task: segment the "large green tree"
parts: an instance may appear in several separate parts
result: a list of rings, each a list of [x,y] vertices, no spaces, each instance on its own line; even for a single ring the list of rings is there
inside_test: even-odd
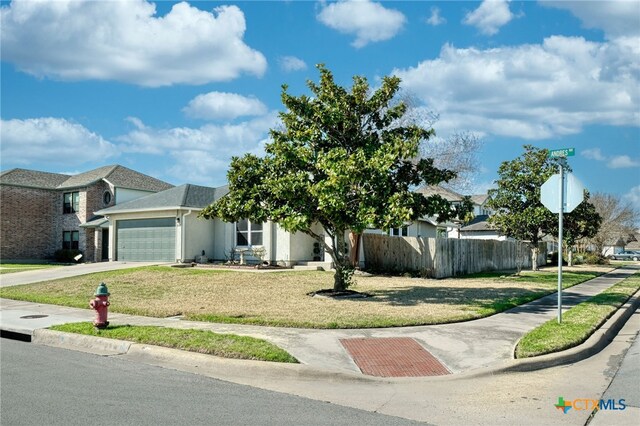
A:
[[[517,240],[525,241],[530,244],[533,270],[537,270],[538,245],[542,238],[557,228],[557,216],[549,211],[540,201],[540,188],[545,181],[558,170],[558,164],[562,159],[549,158],[547,150],[525,145],[523,154],[514,160],[502,162],[498,170],[497,188],[489,191],[490,199],[487,204],[496,213],[488,219],[502,234]]]
[[[401,81],[396,77],[384,77],[379,88],[372,92],[366,79],[357,75],[350,90],[336,84],[331,71],[319,64],[320,83],[306,82],[312,95],[292,96],[284,84],[281,98],[286,110],[280,113],[282,127],[270,131],[272,141],[266,145],[264,158],[250,154],[233,158],[228,175],[230,193],[202,211],[201,216],[209,218],[218,216],[227,221],[236,221],[244,217],[257,222],[274,221],[290,232],[302,232],[316,239],[332,257],[335,269],[334,291],[342,291],[350,284],[352,271],[347,254],[346,232],[361,233],[368,227],[388,229],[427,215],[437,215],[442,221],[464,214],[463,208],[453,208],[442,196],[426,197],[411,190],[419,185],[435,185],[454,178],[455,172],[434,167],[432,159],[417,159],[421,141],[431,138],[435,131],[414,124],[404,125],[401,120],[408,107],[395,99]],[[311,227],[318,222],[330,238],[330,244]]]

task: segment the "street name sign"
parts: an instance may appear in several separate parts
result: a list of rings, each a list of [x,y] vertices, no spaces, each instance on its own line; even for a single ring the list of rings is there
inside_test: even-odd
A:
[[[584,199],[584,186],[577,177],[571,173],[564,173],[563,198],[564,204],[563,213],[568,213],[574,210]],[[560,174],[553,174],[541,187],[541,203],[553,213],[560,213]]]
[[[561,148],[563,149],[550,150],[549,153],[549,157],[554,158],[564,158],[575,155],[575,148]]]

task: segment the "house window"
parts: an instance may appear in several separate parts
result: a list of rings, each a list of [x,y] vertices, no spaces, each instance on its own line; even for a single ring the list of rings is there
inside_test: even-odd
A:
[[[79,212],[79,192],[71,192],[67,193],[64,193],[63,200],[63,214],[75,213]]]
[[[105,206],[110,204],[111,200],[112,200],[112,196],[110,191],[105,191],[103,195],[103,203]]]
[[[408,226],[404,226],[400,228],[391,228],[389,231],[389,235],[394,236],[407,236],[408,234]]]
[[[79,231],[64,231],[63,234],[63,249],[79,249]]]
[[[253,223],[246,219],[242,219],[236,223],[236,246],[258,246],[263,244],[263,223]]]

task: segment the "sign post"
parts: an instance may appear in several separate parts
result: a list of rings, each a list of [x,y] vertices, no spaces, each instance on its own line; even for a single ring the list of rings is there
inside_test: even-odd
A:
[[[541,201],[552,213],[558,213],[558,297],[557,320],[559,324],[562,322],[562,263],[563,259],[562,254],[563,230],[563,213],[568,213],[572,211],[583,201],[584,193],[584,187],[581,182],[570,173],[565,174],[562,162],[559,166],[559,173],[550,177],[541,187]],[[565,148],[563,149],[549,151],[549,157],[554,158],[564,158],[575,155],[575,148]]]
[[[564,199],[564,176],[562,163],[559,166],[559,205],[560,207],[558,215],[558,296],[557,321],[560,325],[562,321],[562,276],[563,252],[562,248],[563,238],[563,221]]]

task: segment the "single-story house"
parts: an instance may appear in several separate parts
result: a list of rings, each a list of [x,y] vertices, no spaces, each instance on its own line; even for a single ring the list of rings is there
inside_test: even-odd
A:
[[[503,241],[509,239],[505,236],[500,234],[488,221],[489,215],[478,215],[466,225],[460,228],[460,238],[465,239],[482,239],[487,240],[487,239]]]
[[[256,224],[246,220],[230,223],[217,219],[205,219],[197,217],[201,210],[228,193],[228,186],[214,188],[189,184],[185,184],[164,191],[94,212],[107,220],[110,231],[109,260],[179,262],[203,261],[214,260],[219,261],[228,260],[232,256],[237,260],[241,258],[248,262],[268,262],[272,264],[290,265],[311,262],[324,262],[325,254],[319,243],[311,237],[302,233],[291,234],[272,222]],[[322,236],[323,230],[319,225],[314,231]]]

